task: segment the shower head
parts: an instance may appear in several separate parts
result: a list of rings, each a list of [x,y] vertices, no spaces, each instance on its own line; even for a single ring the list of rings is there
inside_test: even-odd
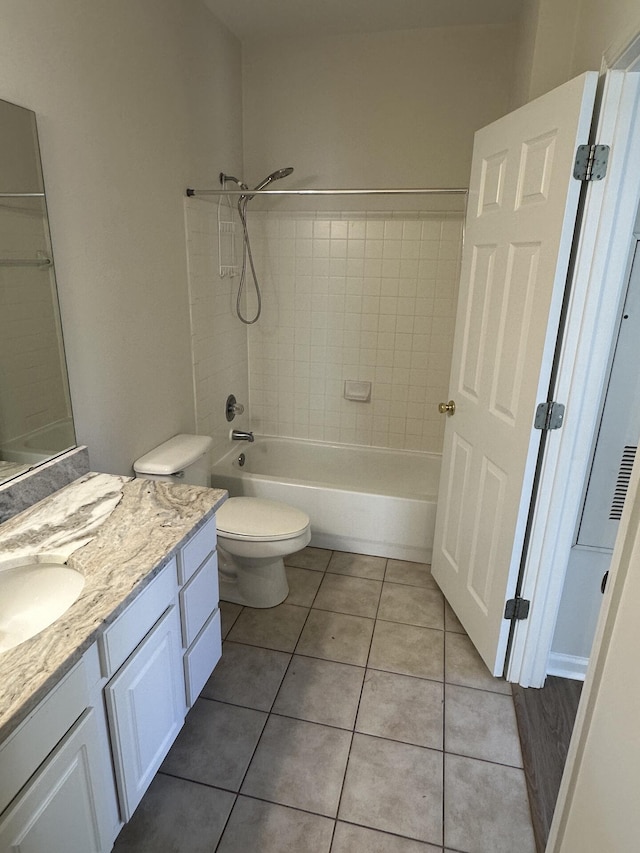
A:
[[[294,171],[293,167],[287,167],[275,171],[269,175],[264,179],[254,188],[254,192],[260,191],[274,181],[285,177],[289,175]]]
[[[233,182],[237,184],[240,188],[244,190],[248,189],[248,187],[245,183],[233,176],[221,172],[219,176],[220,182],[223,186],[227,182]]]

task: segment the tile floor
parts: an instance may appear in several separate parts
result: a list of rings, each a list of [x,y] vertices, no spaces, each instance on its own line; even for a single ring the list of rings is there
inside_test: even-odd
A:
[[[535,849],[510,686],[490,675],[423,564],[309,548],[288,558],[289,598],[275,609],[256,610],[222,602],[224,656],[188,716],[183,729],[134,816],[116,841],[114,853],[399,853],[534,853]]]

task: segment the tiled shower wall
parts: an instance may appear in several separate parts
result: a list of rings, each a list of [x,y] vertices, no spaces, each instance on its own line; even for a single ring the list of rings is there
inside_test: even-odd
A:
[[[258,323],[246,327],[234,316],[238,277],[219,277],[217,204],[190,198],[185,203],[197,432],[214,436],[214,456],[229,448],[229,426],[224,417],[224,402],[231,392],[248,408],[232,425],[265,434],[437,452],[441,451],[445,418],[437,413],[437,402],[447,399],[457,293],[463,217],[461,213],[393,213],[261,212],[250,209],[249,224],[254,261],[263,293],[263,313]],[[344,382],[347,378],[372,382],[371,402],[356,402],[343,399]],[[254,295],[249,281],[245,312],[253,317]],[[242,248],[237,238],[236,256]]]
[[[264,434],[436,452],[442,449],[444,419],[437,411],[437,403],[447,399],[456,306],[463,219],[462,213],[250,212],[249,224],[254,257],[263,292],[263,313],[259,322],[249,328],[249,374],[252,429]],[[343,398],[344,380],[367,380],[372,384],[371,402],[355,402]],[[248,311],[252,312],[254,303],[249,286]]]
[[[198,199],[185,199],[185,218],[191,321],[191,336],[197,433],[212,436],[214,440],[213,459],[230,447],[228,435],[230,426],[225,417],[225,400],[231,392],[246,406],[246,413],[235,420],[232,426],[242,428],[249,427],[247,329],[235,316],[235,296],[238,280],[219,276],[217,224],[217,205]]]

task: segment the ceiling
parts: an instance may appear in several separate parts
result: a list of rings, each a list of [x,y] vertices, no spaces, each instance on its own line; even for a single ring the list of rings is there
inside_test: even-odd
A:
[[[240,40],[315,35],[329,35],[437,27],[511,23],[519,17],[526,0],[205,0],[206,5]]]

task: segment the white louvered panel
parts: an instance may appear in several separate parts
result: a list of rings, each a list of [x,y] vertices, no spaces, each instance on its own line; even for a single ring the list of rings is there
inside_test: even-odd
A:
[[[637,449],[637,446],[625,446],[623,452],[619,469],[609,516],[609,520],[620,520],[622,513]]]

